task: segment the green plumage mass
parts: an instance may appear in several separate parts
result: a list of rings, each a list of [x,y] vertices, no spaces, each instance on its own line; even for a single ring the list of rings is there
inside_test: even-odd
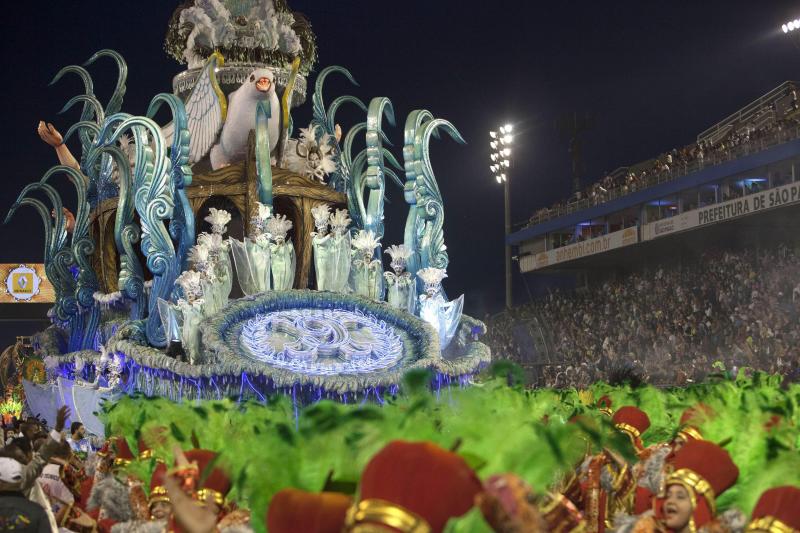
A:
[[[385,404],[344,405],[326,400],[301,409],[298,417],[288,396],[275,396],[265,404],[216,401],[177,404],[168,400],[128,397],[104,408],[107,435],[124,435],[134,451],[141,436],[154,450],[156,455],[170,461],[175,442],[187,450],[196,444],[222,453],[219,461],[229,472],[234,483],[231,498],[252,510],[255,530],[263,532],[265,511],[273,494],[288,486],[316,492],[327,486],[353,486],[370,457],[391,440],[432,441],[447,449],[456,449],[483,479],[494,473],[515,472],[539,491],[552,486],[581,459],[589,446],[595,450],[608,446],[631,458],[629,442],[613,430],[607,418],[598,412],[593,403],[604,394],[612,398],[614,410],[624,405],[637,405],[648,413],[652,426],[643,436],[646,445],[669,441],[677,430],[683,409],[703,402],[712,409],[715,415],[699,426],[708,440],[724,444],[741,471],[737,485],[717,499],[720,510],[734,506],[749,514],[762,491],[777,485],[800,484],[800,413],[800,384],[782,388],[779,377],[757,374],[676,389],[613,387],[599,382],[587,391],[542,389],[528,390],[507,385],[508,379],[488,378],[468,388],[446,388],[434,394],[409,384],[404,395],[385,398]],[[451,524],[450,531],[488,531],[478,512],[472,512]],[[151,471],[151,461],[131,467],[139,476]],[[577,413],[586,415],[577,423],[567,422]]]

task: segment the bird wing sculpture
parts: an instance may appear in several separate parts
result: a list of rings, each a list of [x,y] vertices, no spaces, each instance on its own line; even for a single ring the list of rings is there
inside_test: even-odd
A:
[[[215,52],[209,58],[185,104],[188,122],[188,128],[191,135],[189,160],[192,165],[207,155],[216,142],[226,119],[228,106],[226,97],[219,85],[216,78],[215,69],[222,65],[224,60],[220,54]]]

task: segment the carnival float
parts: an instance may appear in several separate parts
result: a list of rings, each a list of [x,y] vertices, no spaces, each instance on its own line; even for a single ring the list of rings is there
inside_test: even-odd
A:
[[[39,135],[56,149],[60,162],[22,190],[4,220],[8,228],[21,208],[32,208],[40,215],[44,236],[43,263],[56,295],[49,317],[53,325],[32,337],[32,348],[39,373],[21,376],[30,412],[46,415],[64,403],[95,435],[104,433],[94,414],[104,400],[137,393],[174,400],[230,398],[265,402],[275,394],[289,395],[296,406],[328,397],[346,403],[380,398],[398,389],[407,370],[431,370],[434,386],[469,383],[471,376],[490,361],[490,349],[479,340],[486,326],[462,312],[464,297],[450,298],[442,284],[450,267],[445,242],[444,203],[430,157],[430,140],[444,134],[464,144],[455,125],[425,109],[412,110],[403,121],[401,158],[391,152],[395,111],[389,97],[336,96],[326,105],[325,81],[332,74],[356,83],[350,71],[338,65],[319,69],[312,86],[308,81],[316,67],[316,42],[307,21],[281,1],[215,0],[183,3],[169,22],[165,50],[189,67],[173,79],[173,92],[156,94],[143,116],[123,111],[128,69],[121,53],[101,49],[82,65],[68,65],[55,74],[52,85],[69,76],[80,78],[84,91],[67,100],[62,112],[81,113],[63,135],[50,123],[40,124]],[[384,203],[388,197],[408,205],[402,244],[384,241]],[[97,99],[91,70],[116,66],[116,87],[107,103]],[[298,127],[291,111],[309,99],[312,107],[312,123]],[[337,111],[347,105],[364,119],[346,128],[337,122]],[[77,202],[68,206],[54,185],[59,180],[73,188]],[[77,139],[81,152],[73,156],[63,142]]]

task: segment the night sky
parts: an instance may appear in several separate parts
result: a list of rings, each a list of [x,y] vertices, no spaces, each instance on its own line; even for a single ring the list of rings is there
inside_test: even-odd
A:
[[[511,173],[513,222],[522,222],[536,209],[570,194],[571,182],[567,142],[556,133],[554,121],[566,112],[593,112],[597,126],[585,136],[585,184],[609,171],[691,142],[699,132],[788,79],[800,79],[800,49],[778,28],[787,19],[800,17],[798,2],[568,2],[554,3],[521,2],[407,1],[403,2],[290,0],[291,9],[306,13],[318,38],[319,69],[332,63],[348,67],[361,85],[353,88],[339,76],[327,80],[327,102],[341,94],[353,94],[367,101],[374,96],[388,96],[394,104],[398,127],[386,130],[401,157],[403,121],[410,110],[423,107],[455,124],[469,144],[461,147],[446,137],[432,143],[432,161],[445,201],[445,237],[450,256],[449,278],[444,285],[451,296],[466,292],[465,310],[478,318],[503,306],[503,194],[489,171],[488,131],[508,121],[516,127]],[[2,154],[4,183],[0,204],[2,218],[22,187],[58,162],[51,148],[40,141],[35,131],[39,118],[51,121],[64,133],[80,114],[78,109],[56,116],[64,103],[81,89],[77,77],[48,88],[48,82],[61,66],[82,63],[100,48],[114,48],[125,57],[130,68],[123,111],[142,115],[153,94],[171,91],[171,78],[183,69],[161,49],[167,22],[178,2],[147,0],[136,2],[81,0],[73,2],[18,2],[2,17],[3,82]],[[22,210],[1,232],[0,262],[42,261],[42,231],[34,211]],[[385,245],[401,242],[406,210],[400,191],[389,185]],[[109,59],[91,67],[97,93],[105,102],[117,75]],[[296,127],[307,125],[311,112],[309,101],[293,113]],[[341,114],[344,130],[361,118]],[[524,289],[516,276],[516,299],[523,299]]]

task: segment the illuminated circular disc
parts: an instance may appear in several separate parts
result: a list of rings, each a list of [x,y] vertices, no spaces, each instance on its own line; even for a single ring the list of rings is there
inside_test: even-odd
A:
[[[300,309],[279,310],[257,315],[245,321],[241,329],[240,340],[243,355],[258,362],[308,375],[327,375],[369,373],[395,366],[403,355],[403,341],[397,329],[384,321],[358,310],[300,308]]]
[[[428,322],[403,310],[355,295],[311,290],[272,291],[230,302],[223,311],[200,324],[204,352],[210,355],[208,369],[218,375],[234,373],[267,378],[272,386],[280,387],[308,385],[339,393],[361,391],[373,387],[384,387],[400,383],[407,372],[413,369],[438,369],[439,365],[449,366],[442,359],[438,334]],[[482,360],[462,367],[466,370],[454,375],[471,373]]]

